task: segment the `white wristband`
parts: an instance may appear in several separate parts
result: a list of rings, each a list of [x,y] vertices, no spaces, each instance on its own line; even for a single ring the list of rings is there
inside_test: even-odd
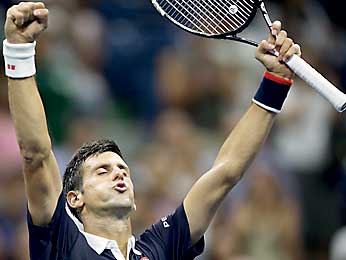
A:
[[[35,59],[35,52],[36,42],[31,43],[19,44],[12,44],[5,40],[3,42],[3,53],[5,61],[5,72],[8,77],[17,79],[30,77],[36,74]]]

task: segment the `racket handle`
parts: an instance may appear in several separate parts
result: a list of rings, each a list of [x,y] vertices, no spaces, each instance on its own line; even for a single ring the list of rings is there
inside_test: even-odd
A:
[[[346,95],[338,89],[318,72],[314,68],[301,58],[297,55],[293,55],[290,60],[286,63],[289,68],[293,71],[303,80],[311,87],[314,89],[331,104],[333,105],[338,112],[343,112],[346,108]]]

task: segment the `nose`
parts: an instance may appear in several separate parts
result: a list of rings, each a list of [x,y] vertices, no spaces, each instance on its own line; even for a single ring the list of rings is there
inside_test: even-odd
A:
[[[125,176],[125,174],[123,170],[117,167],[113,170],[112,175],[112,180],[123,180]]]

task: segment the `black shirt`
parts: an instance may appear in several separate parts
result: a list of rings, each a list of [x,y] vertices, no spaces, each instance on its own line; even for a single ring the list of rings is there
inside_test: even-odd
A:
[[[30,256],[32,260],[87,260],[116,259],[109,249],[100,252],[96,252],[89,244],[84,233],[80,231],[67,209],[65,195],[63,192],[59,198],[56,209],[51,222],[48,226],[41,227],[33,224],[29,212],[27,217],[29,232],[29,236]],[[188,223],[183,204],[177,208],[175,212],[167,217],[162,219],[148,229],[136,239],[133,239],[134,244],[132,248],[129,252],[129,260],[191,260],[203,252],[204,248],[204,237],[194,245],[192,245]]]

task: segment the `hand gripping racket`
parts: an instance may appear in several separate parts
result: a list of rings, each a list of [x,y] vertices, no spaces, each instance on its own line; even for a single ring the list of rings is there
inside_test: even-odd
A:
[[[262,0],[151,0],[153,4],[159,13],[181,28],[191,33],[201,36],[211,38],[233,40],[258,47],[258,42],[236,36],[237,34],[244,30],[252,21],[255,16],[258,9],[260,9],[267,25],[271,29],[272,23]],[[340,112],[346,110],[346,95],[339,90],[311,66],[296,54],[285,64],[309,85],[314,89]]]

